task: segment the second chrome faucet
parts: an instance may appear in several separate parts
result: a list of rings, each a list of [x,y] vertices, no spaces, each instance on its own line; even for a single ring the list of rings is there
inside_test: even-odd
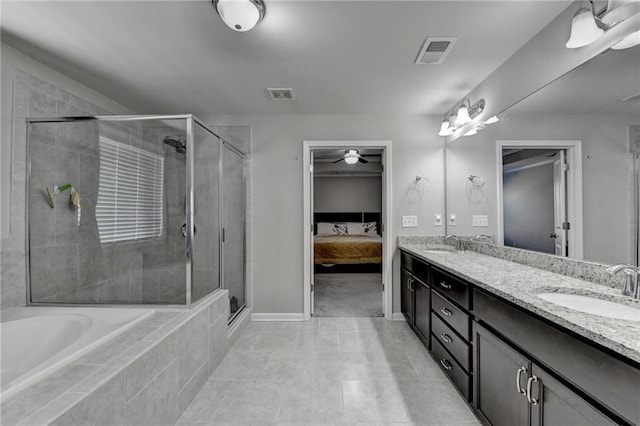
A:
[[[627,265],[621,264],[612,266],[606,269],[606,272],[612,275],[621,272],[625,272],[625,284],[622,293],[623,295],[630,296],[637,300],[640,300],[640,268],[632,265]]]

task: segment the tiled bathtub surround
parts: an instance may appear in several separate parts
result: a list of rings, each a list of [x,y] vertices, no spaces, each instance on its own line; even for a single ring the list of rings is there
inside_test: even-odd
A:
[[[415,245],[399,243],[399,247],[439,267],[472,283],[478,287],[507,300],[557,324],[587,339],[640,363],[640,323],[582,313],[578,311],[566,308],[541,299],[537,295],[541,293],[558,292],[585,295],[613,301],[640,309],[640,303],[627,296],[621,296],[619,288],[613,288],[510,261],[489,256],[472,251],[443,253],[425,252],[425,245]]]
[[[89,424],[132,425],[150,424],[159,425],[173,425],[188,406],[226,354],[228,348],[227,321],[229,314],[228,291],[220,290],[204,298],[195,308],[188,310],[157,310],[153,316],[74,362],[64,367],[4,402],[0,407],[3,425],[85,425]]]
[[[563,275],[611,287],[622,289],[624,285],[624,279],[623,274],[611,275],[605,271],[610,265],[562,257],[515,248],[474,241],[472,236],[465,236],[465,250],[471,250],[489,256]],[[441,244],[445,244],[444,237],[432,236],[414,236],[408,237],[398,236],[398,246],[410,246],[421,247]],[[454,244],[450,241],[446,244]]]

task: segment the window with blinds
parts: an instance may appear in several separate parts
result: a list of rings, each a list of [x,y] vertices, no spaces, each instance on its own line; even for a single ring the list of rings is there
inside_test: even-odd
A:
[[[112,243],[148,239],[161,236],[163,225],[163,185],[164,157],[155,154],[145,150],[121,143],[102,136],[100,136],[100,156],[99,189],[96,207],[96,219],[101,243]]]

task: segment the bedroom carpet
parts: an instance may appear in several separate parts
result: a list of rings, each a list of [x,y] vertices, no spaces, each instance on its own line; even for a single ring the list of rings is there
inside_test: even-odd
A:
[[[334,273],[332,274],[315,274],[315,305],[314,316],[335,317],[375,317],[383,315],[382,306],[382,275],[375,273],[342,274]]]

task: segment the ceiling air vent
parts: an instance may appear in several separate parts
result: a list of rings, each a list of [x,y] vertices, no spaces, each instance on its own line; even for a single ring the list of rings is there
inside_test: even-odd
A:
[[[267,88],[268,96],[273,100],[294,100],[295,98],[293,91],[293,89],[289,88]]]
[[[422,46],[414,64],[422,65],[425,64],[441,64],[451,50],[457,39],[457,38],[448,37],[448,38],[443,37],[439,38],[427,38]]]

